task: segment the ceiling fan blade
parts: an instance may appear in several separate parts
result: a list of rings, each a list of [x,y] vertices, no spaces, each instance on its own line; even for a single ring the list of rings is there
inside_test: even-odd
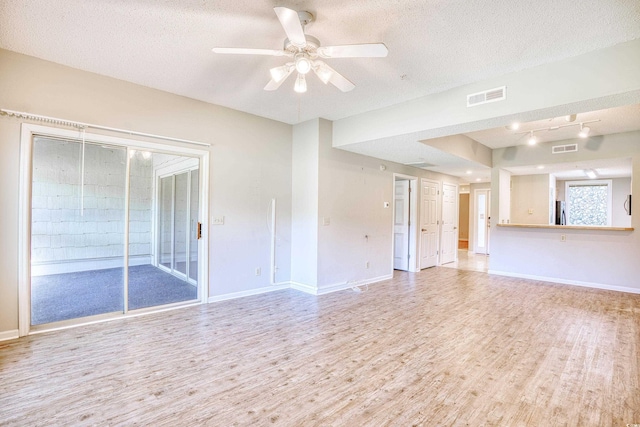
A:
[[[306,39],[303,28],[300,22],[300,19],[297,11],[283,7],[274,7],[274,10],[289,40],[295,47],[306,47]]]
[[[331,83],[343,92],[347,92],[353,90],[356,86],[350,81],[335,70],[322,61],[316,61],[315,64],[314,71],[320,79],[322,81],[326,84],[327,83]]]
[[[261,49],[241,48],[214,48],[211,50],[215,53],[226,54],[236,54],[255,55],[278,56],[285,56],[286,53],[282,50]]]
[[[264,88],[264,90],[269,91],[273,91],[278,89],[282,84],[292,73],[295,69],[294,67],[290,67],[290,68],[284,77],[283,77],[278,81],[277,81],[272,78],[267,84]]]
[[[371,44],[341,45],[342,46],[324,46],[317,49],[319,56],[325,58],[343,58],[366,57],[386,57],[388,54],[388,48],[382,43],[373,43]]]

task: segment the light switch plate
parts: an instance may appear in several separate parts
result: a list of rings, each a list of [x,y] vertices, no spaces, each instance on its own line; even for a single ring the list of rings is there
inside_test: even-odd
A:
[[[330,217],[323,217],[323,226],[326,226],[330,225]]]

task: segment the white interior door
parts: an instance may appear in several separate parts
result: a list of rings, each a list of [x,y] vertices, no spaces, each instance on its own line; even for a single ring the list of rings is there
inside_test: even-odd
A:
[[[395,182],[394,217],[394,269],[408,271],[409,269],[409,232],[410,198],[409,190],[410,180],[401,180]]]
[[[490,230],[490,190],[486,189],[481,190],[475,190],[475,209],[474,216],[475,232],[476,234],[475,239],[474,252],[478,254],[489,254]]]
[[[421,214],[420,252],[421,256],[420,268],[423,269],[437,265],[438,258],[439,236],[438,230],[439,226],[437,214],[438,212],[438,204],[439,182],[422,179],[421,184]]]
[[[457,221],[458,203],[457,186],[452,184],[443,184],[442,209],[442,235],[440,261],[441,265],[455,261],[457,252]]]
[[[487,238],[486,249],[486,253],[488,256],[490,252],[491,222],[491,190],[487,190],[487,206],[486,210],[487,214],[486,233]]]

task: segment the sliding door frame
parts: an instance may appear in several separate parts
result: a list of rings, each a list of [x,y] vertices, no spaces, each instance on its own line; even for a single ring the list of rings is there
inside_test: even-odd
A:
[[[18,317],[19,335],[24,336],[44,330],[31,331],[31,225],[33,146],[33,136],[61,138],[77,141],[85,140],[90,142],[107,144],[127,148],[126,179],[124,257],[124,279],[126,287],[128,274],[129,236],[128,218],[130,171],[130,150],[144,150],[199,159],[199,195],[200,199],[198,216],[203,224],[207,225],[209,198],[209,150],[193,148],[179,143],[164,143],[128,139],[93,133],[85,133],[81,130],[73,130],[23,123],[21,129],[19,193],[18,248]],[[60,322],[60,326],[53,326],[45,330],[62,329],[78,325],[135,316],[145,313],[155,312],[197,304],[207,303],[208,297],[208,264],[209,238],[208,227],[202,227],[202,236],[198,243],[199,260],[204,261],[198,263],[198,291],[199,301],[195,302],[178,303],[142,309],[129,313],[127,303],[127,291],[125,287],[125,305],[124,313],[113,316],[94,316],[90,318],[80,318],[72,322]]]

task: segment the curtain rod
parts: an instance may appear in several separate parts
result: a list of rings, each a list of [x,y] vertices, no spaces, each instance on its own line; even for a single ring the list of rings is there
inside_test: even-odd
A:
[[[0,113],[7,116],[49,123],[82,129],[87,129],[87,128],[103,130],[145,137],[149,137],[159,139],[196,145],[210,147],[211,144],[202,142],[177,138],[163,136],[159,135],[140,132],[85,123],[51,117],[29,113],[5,109],[0,109]]]

